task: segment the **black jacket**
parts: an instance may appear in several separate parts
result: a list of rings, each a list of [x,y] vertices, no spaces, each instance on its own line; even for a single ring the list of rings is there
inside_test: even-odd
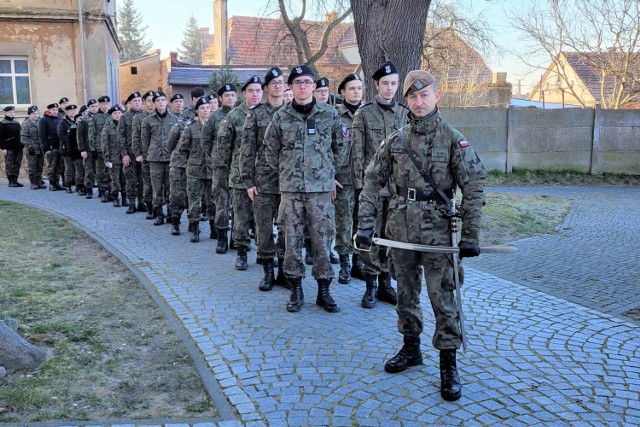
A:
[[[0,122],[0,149],[15,150],[22,150],[24,147],[20,139],[20,132],[21,128],[19,123],[14,119],[6,117]]]
[[[65,116],[58,124],[57,130],[60,143],[60,154],[63,156],[69,156],[74,160],[81,159],[81,155],[78,149],[77,139],[77,125],[75,121],[67,116]]]
[[[47,110],[41,120],[40,118],[38,131],[41,148],[44,153],[53,149],[59,150],[60,146],[59,139],[57,130],[58,122],[61,118],[51,116]]]

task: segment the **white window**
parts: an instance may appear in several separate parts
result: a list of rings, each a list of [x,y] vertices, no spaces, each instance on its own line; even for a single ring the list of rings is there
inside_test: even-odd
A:
[[[29,66],[28,57],[16,57],[0,56],[0,104],[7,105],[31,105]]]

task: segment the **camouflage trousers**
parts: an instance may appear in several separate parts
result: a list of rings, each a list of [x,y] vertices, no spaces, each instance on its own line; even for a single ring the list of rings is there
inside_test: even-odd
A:
[[[64,178],[65,186],[70,186],[72,181],[75,180],[76,187],[80,186],[81,188],[84,184],[85,172],[83,164],[82,159],[73,159],[69,156],[63,156],[63,160],[65,165],[65,174]]]
[[[389,250],[385,247],[377,245],[373,245],[370,252],[359,252],[360,257],[364,263],[364,274],[378,275],[382,272],[389,272],[387,251]],[[385,238],[385,230],[387,219],[387,210],[390,198],[380,196],[380,207],[378,205],[375,232],[377,237]]]
[[[96,177],[99,190],[103,192],[110,189],[110,180],[109,169],[106,167],[102,153],[98,152],[96,166]]]
[[[333,277],[333,270],[330,263],[328,249],[334,228],[335,211],[330,192],[324,193],[282,193],[279,209],[279,221],[284,227],[285,244],[284,271],[286,276],[295,278],[304,277],[305,273],[305,267],[302,255],[306,230],[314,252],[312,274],[315,279],[329,279]]]
[[[42,154],[37,154],[33,155],[27,154],[29,174],[29,178],[37,181],[38,183],[42,178],[43,171],[44,165],[44,158]]]
[[[188,217],[190,222],[199,222],[201,213],[202,201],[204,199],[210,216],[214,216],[214,207],[210,199],[212,184],[212,180],[208,179],[200,179],[187,177],[187,193],[189,205],[188,212]]]
[[[183,211],[188,207],[187,202],[187,184],[186,169],[183,167],[170,166],[169,170],[170,188],[170,208],[169,215],[172,217],[180,217]],[[209,194],[209,202],[211,198]],[[204,188],[203,192],[207,190]]]
[[[342,188],[337,187],[337,196],[334,201],[335,207],[336,236],[335,241],[335,246],[336,252],[340,255],[349,255],[353,253],[353,216],[355,204],[355,191],[353,186],[345,186]]]
[[[153,199],[153,194],[151,178],[150,162],[143,160],[142,165],[142,170],[143,192],[143,199],[146,204],[151,204]]]
[[[242,188],[231,188],[230,190],[232,199],[233,217],[233,237],[236,247],[241,247],[248,248],[250,244],[249,229],[252,228],[252,208],[253,210],[252,203],[247,193],[247,190]]]
[[[48,179],[53,182],[58,182],[59,171],[61,167],[60,164],[62,160],[58,149],[52,149],[46,157],[47,161],[47,171]]]
[[[141,203],[143,199],[142,167],[142,163],[132,160],[128,167],[124,167],[124,172],[126,183],[126,193],[129,200],[133,200],[137,197],[139,202]]]
[[[213,179],[213,195],[215,206],[215,226],[219,229],[229,229],[229,200],[230,196],[228,186],[228,181],[225,177],[224,179]]]
[[[152,192],[152,202],[154,208],[160,208],[164,203],[169,201],[170,182],[169,177],[169,162],[149,162],[150,166],[150,172]]]
[[[111,193],[114,197],[118,195],[121,191],[123,198],[126,197],[124,191],[126,187],[126,181],[123,170],[123,164],[113,164],[109,171],[110,178],[111,184]]]
[[[274,241],[273,233],[274,223],[277,219],[281,196],[278,194],[272,194],[260,193],[254,197],[253,206],[257,248],[257,257],[264,259],[272,259],[276,255],[280,258],[284,258],[285,248],[285,240],[282,227],[278,227],[278,239]]]
[[[459,317],[454,294],[455,288],[453,273],[453,262],[451,255],[424,253],[392,248],[390,252],[390,261],[397,283],[397,296],[398,331],[406,336],[419,337],[423,329],[423,317],[420,302],[420,296],[422,285],[422,267],[424,271],[428,294],[435,318],[435,329],[432,340],[433,347],[440,350],[459,348],[462,342]],[[460,273],[462,273],[462,265],[460,264]],[[461,282],[464,274],[460,274]]]
[[[5,171],[7,176],[19,176],[20,168],[22,163],[23,155],[23,149],[11,149],[7,150],[7,154],[5,158]]]

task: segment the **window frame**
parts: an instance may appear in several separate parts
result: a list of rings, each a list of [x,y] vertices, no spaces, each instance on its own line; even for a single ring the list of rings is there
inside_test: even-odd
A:
[[[10,73],[0,72],[0,77],[11,77],[13,103],[4,103],[1,105],[12,105],[18,107],[27,107],[32,105],[32,85],[30,75],[31,67],[28,56],[4,55],[0,55],[0,60],[6,60],[10,61]],[[27,103],[18,103],[18,97],[16,81],[16,77],[26,77],[28,83],[29,91],[28,95],[29,99]],[[17,61],[26,61],[28,69],[27,73],[21,73],[14,71],[16,70],[15,63]]]

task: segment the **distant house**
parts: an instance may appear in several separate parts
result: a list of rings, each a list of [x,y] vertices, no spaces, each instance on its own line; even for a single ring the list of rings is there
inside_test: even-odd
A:
[[[640,108],[640,88],[637,83],[629,85],[625,91],[620,92],[619,77],[623,70],[625,58],[621,54],[613,52],[596,53],[560,52],[553,60],[529,95],[528,99],[543,102],[548,102],[585,107],[592,107],[598,104],[602,106],[613,106],[616,96],[621,96],[621,103],[620,108]],[[631,81],[640,79],[640,57],[636,56],[630,61],[638,66],[631,66],[628,70],[631,75],[627,76]]]
[[[42,111],[48,103],[57,102],[63,95],[78,105],[84,104],[88,98],[110,95],[114,100],[118,98],[118,72],[120,48],[113,19],[116,12],[115,2],[92,0],[45,1],[37,0],[3,0],[0,9],[0,107],[9,104],[15,105],[19,113],[25,112],[29,105],[39,105]]]
[[[168,92],[170,89],[166,82],[170,67],[168,63],[171,59],[161,59],[161,49],[156,49],[148,52],[138,58],[120,64],[120,100],[125,100],[131,93],[136,91],[143,92],[150,90]]]

